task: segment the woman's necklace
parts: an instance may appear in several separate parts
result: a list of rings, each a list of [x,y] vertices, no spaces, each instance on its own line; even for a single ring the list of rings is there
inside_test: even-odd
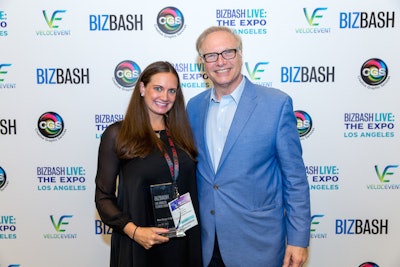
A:
[[[159,139],[160,137],[160,135],[162,130],[158,130],[160,131],[155,131],[156,134]]]

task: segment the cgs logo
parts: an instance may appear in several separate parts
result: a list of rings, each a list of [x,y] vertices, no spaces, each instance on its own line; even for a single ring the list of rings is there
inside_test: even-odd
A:
[[[47,141],[52,141],[61,138],[64,133],[64,122],[61,116],[58,114],[54,112],[47,112],[42,114],[38,120],[37,125],[37,131],[42,137],[43,138],[49,140]]]
[[[160,31],[168,36],[170,36],[178,33],[183,30],[184,26],[184,17],[182,13],[179,9],[175,7],[170,6],[163,9],[158,13],[157,18],[157,26]]]
[[[136,62],[130,60],[127,60],[120,62],[116,67],[114,71],[114,81],[116,85],[122,89],[129,90],[133,89],[141,73],[141,70],[139,66]]]
[[[360,73],[360,74],[362,81],[368,85],[373,86],[377,86],[381,84],[387,79],[388,75],[388,68],[386,64],[383,60],[376,58],[371,58],[364,62],[361,68]]]
[[[376,263],[372,262],[365,262],[360,265],[358,266],[361,267],[379,267]]]
[[[301,139],[308,138],[311,134],[313,131],[313,122],[311,116],[306,112],[301,110],[297,110],[295,111],[294,111],[296,119],[297,119],[297,128]]]
[[[0,191],[4,190],[8,183],[7,178],[7,176],[5,171],[0,165]]]

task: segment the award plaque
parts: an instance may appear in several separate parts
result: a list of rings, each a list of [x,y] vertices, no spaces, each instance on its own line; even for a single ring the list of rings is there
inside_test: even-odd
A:
[[[162,184],[151,185],[150,188],[154,217],[154,222],[156,227],[166,228],[169,229],[169,232],[163,235],[170,238],[174,237],[178,237],[185,236],[185,233],[177,230],[175,227],[174,220],[170,211],[168,203],[173,200],[174,196],[174,192],[173,188],[172,183],[164,183]]]

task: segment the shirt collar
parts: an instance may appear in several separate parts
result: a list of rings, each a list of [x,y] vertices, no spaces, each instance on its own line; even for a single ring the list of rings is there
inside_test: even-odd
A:
[[[234,100],[236,104],[238,104],[244,89],[245,81],[244,77],[243,77],[241,82],[233,91],[229,96],[231,96],[233,100]],[[210,99],[210,101],[217,102],[219,102],[216,97],[215,94],[215,89],[214,86],[211,90]]]

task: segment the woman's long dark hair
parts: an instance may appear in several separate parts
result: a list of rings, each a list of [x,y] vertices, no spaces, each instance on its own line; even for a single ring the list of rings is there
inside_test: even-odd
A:
[[[164,117],[166,127],[170,132],[175,145],[184,150],[194,161],[197,155],[197,151],[186,111],[184,98],[180,82],[179,76],[173,65],[165,61],[158,61],[149,65],[141,74],[137,81],[134,89],[123,121],[117,138],[116,147],[119,158],[126,159],[137,157],[144,157],[150,154],[158,144],[162,144],[152,128],[150,121],[148,110],[145,104],[144,98],[140,94],[140,85],[141,81],[146,86],[154,75],[160,73],[171,73],[175,75],[178,82],[175,101],[170,111]]]

